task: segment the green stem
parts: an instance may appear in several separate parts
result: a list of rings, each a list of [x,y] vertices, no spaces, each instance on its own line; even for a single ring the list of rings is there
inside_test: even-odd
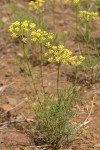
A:
[[[25,47],[23,42],[23,49],[25,62],[27,66],[29,74],[30,74],[32,80],[32,84],[34,88],[36,94],[37,94],[37,90],[35,86],[33,74],[31,69],[30,64],[26,56]]]
[[[43,92],[44,94],[45,92],[43,81],[43,57],[42,56],[43,52],[43,48],[41,43],[40,46],[40,72],[41,80]]]
[[[29,60],[28,59],[26,55],[25,48],[25,44],[22,42],[23,51],[24,55],[24,62],[25,62],[27,66],[26,70],[27,68],[32,80],[32,85],[34,86],[31,87],[33,91],[34,89],[37,97],[37,99],[41,106],[42,108],[42,104],[38,95],[38,92],[36,88],[33,75],[32,70],[30,66]],[[27,94],[29,98],[29,94],[27,92]],[[23,37],[22,36],[22,38],[23,38]]]
[[[57,69],[57,91],[58,101],[59,99],[59,82],[60,70],[60,64],[58,64]]]
[[[98,46],[97,48],[96,38],[94,36],[93,41],[93,46],[95,50],[96,54],[97,52],[97,54],[99,58]]]
[[[85,34],[86,40],[85,38],[87,50],[89,63],[90,63],[90,54],[89,50],[88,45],[90,41],[90,37],[89,32],[88,22],[87,21],[85,27],[86,29]]]
[[[76,8],[76,35],[77,35],[78,23],[78,8]]]
[[[41,13],[39,8],[39,17],[38,19],[39,29],[41,25]]]
[[[80,10],[80,2],[76,7],[76,35],[77,35],[79,23],[78,15]]]
[[[75,70],[75,80],[74,84],[76,85],[77,81],[77,75],[78,69],[76,65]]]
[[[52,9],[53,15],[53,19],[54,31],[55,33],[55,27],[56,29],[55,22],[56,24],[55,19],[55,0],[53,0],[53,7],[52,5],[53,11]]]

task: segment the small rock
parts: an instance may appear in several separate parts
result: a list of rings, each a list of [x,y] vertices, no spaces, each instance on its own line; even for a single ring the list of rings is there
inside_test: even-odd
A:
[[[100,143],[98,143],[96,144],[95,145],[96,148],[100,148]]]
[[[34,139],[30,136],[23,132],[19,132],[15,131],[17,132],[12,132],[8,134],[5,135],[5,140],[8,141],[9,146],[10,145],[22,145],[27,146],[32,144],[33,146],[34,144]]]
[[[3,17],[2,20],[3,23],[7,23],[8,22],[8,18],[7,17]]]
[[[5,75],[5,77],[10,77],[12,74],[13,73],[8,71]]]

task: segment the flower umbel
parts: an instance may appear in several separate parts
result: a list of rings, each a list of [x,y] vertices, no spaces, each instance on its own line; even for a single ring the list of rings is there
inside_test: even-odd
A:
[[[51,62],[63,63],[68,64],[70,63],[76,66],[81,64],[85,58],[83,56],[77,57],[79,56],[72,56],[72,52],[64,47],[63,45],[59,45],[57,46],[53,46],[48,50],[49,51],[45,53],[45,57],[47,57],[48,61]]]
[[[78,16],[80,20],[81,19],[83,21],[88,21],[86,22],[97,20],[99,18],[98,13],[99,12],[94,12],[84,11],[80,11]]]
[[[31,10],[35,9],[36,10],[40,9],[44,4],[45,2],[45,0],[35,0],[37,1],[33,1],[29,2],[29,9]]]
[[[42,42],[46,47],[50,47],[51,46],[50,42],[54,37],[53,33],[51,33],[44,31],[40,29],[38,29],[31,32],[31,41],[33,42],[37,42],[41,44]]]
[[[16,21],[10,25],[9,30],[11,32],[11,36],[14,38],[20,37],[23,42],[26,43],[27,39],[28,38],[26,38],[29,33],[29,31],[30,33],[32,29],[33,31],[36,27],[36,25],[35,24],[30,22],[29,20],[26,20],[22,22],[18,21]]]

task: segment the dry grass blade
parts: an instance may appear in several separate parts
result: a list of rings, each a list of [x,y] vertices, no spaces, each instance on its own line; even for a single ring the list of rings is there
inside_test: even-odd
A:
[[[25,100],[21,102],[14,107],[0,115],[2,116],[9,112],[10,111],[14,110],[15,109],[27,101]]]
[[[5,86],[0,87],[0,96],[4,91],[4,90],[13,84],[15,83],[13,82],[7,85],[3,85]]]

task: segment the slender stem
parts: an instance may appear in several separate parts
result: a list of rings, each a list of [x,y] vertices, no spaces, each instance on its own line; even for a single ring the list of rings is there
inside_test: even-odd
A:
[[[86,27],[85,36],[86,39],[84,40],[86,41],[86,45],[88,56],[89,64],[90,62],[90,52],[88,47],[89,41],[90,43],[90,38],[89,29],[88,22],[86,22],[85,29]]]
[[[99,58],[98,46],[96,42],[96,37],[94,37],[93,40],[93,46],[95,50],[96,54],[97,52],[97,54]]]
[[[43,59],[42,55],[43,53],[43,48],[41,43],[40,46],[40,72],[41,80],[43,92],[44,94],[45,92],[43,80]]]
[[[57,89],[58,101],[59,99],[59,81],[60,69],[60,64],[58,64],[57,68],[58,66],[57,71]]]
[[[76,85],[77,81],[77,75],[78,69],[76,65],[75,70],[75,80],[74,84]]]
[[[41,25],[41,13],[39,9],[39,28]]]
[[[37,90],[35,86],[34,79],[32,71],[30,67],[30,64],[26,56],[25,47],[23,42],[23,49],[25,62],[27,66],[29,74],[30,74],[32,80],[32,84],[34,88],[36,94],[37,94]]]
[[[38,22],[39,28],[41,27],[43,20],[43,10],[41,10],[39,9],[38,15],[39,14],[38,18]]]
[[[56,23],[55,20],[55,0],[53,0],[53,7],[52,5],[53,11],[52,9],[53,15],[53,19],[54,31],[55,32],[56,25],[54,24]]]
[[[76,35],[77,35],[78,23],[78,8],[76,8]]]
[[[89,31],[88,24],[87,20],[85,26],[85,31],[86,41],[88,44],[89,40]]]
[[[76,7],[76,35],[77,35],[79,23],[78,16],[80,9],[80,2]]]

